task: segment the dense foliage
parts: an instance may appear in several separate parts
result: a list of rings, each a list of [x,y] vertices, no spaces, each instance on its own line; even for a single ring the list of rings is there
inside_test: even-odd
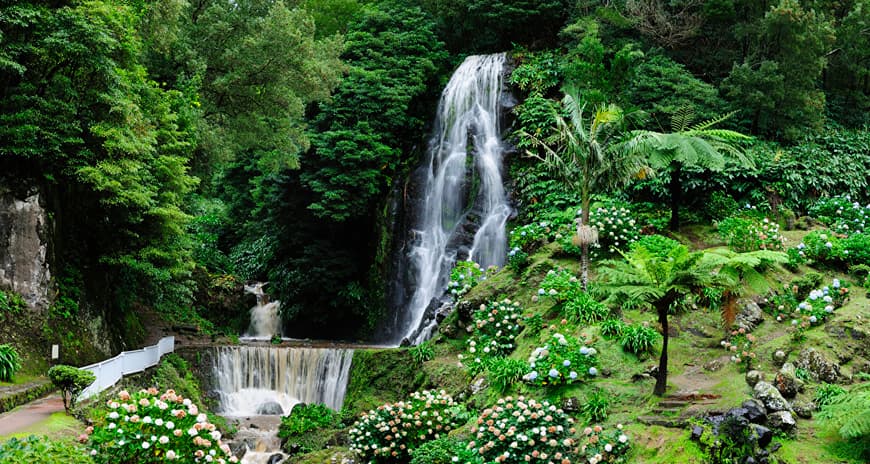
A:
[[[52,382],[61,392],[65,409],[68,411],[75,407],[79,394],[96,380],[96,376],[92,372],[65,365],[56,365],[49,369],[47,375]]]

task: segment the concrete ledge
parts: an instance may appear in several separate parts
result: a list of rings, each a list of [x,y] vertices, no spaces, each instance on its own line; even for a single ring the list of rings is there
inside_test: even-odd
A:
[[[57,390],[50,380],[44,379],[18,386],[10,387],[6,390],[0,392],[0,413],[4,413],[22,405],[43,397]]]

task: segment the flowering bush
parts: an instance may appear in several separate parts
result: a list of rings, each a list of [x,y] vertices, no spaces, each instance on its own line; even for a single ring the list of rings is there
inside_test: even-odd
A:
[[[842,268],[848,265],[870,264],[870,234],[862,233],[854,233],[846,237],[826,230],[824,231],[814,231],[807,235],[801,243],[787,251],[789,258],[789,266],[794,269],[799,264],[809,262]]]
[[[407,462],[413,451],[426,442],[448,436],[448,432],[465,422],[468,418],[464,407],[457,405],[451,397],[442,390],[437,393],[428,391],[414,392],[408,401],[382,405],[376,409],[362,414],[350,429],[349,434],[352,449],[360,453],[370,463]]]
[[[627,204],[617,203],[612,204],[590,210],[590,222],[598,231],[598,242],[591,246],[591,255],[595,258],[615,255],[618,249],[624,251],[633,242],[639,239],[640,229]]]
[[[752,363],[756,357],[754,350],[754,344],[756,340],[755,336],[748,332],[743,328],[732,331],[729,338],[720,342],[722,347],[732,353],[730,360],[742,367],[744,371],[752,370]]]
[[[563,302],[569,299],[577,292],[582,292],[582,288],[578,279],[570,271],[560,268],[558,269],[552,269],[548,271],[540,285],[538,292],[539,297],[549,297],[559,303]]]
[[[527,252],[518,247],[513,247],[508,253],[508,267],[516,273],[521,273],[529,264],[528,260],[529,256]]]
[[[94,427],[87,427],[88,436],[81,437],[82,441],[89,441],[92,448],[91,454],[98,463],[134,462],[143,464],[176,461],[180,463],[214,463],[221,464],[238,462],[237,458],[231,454],[229,446],[222,442],[222,435],[194,403],[170,390],[160,394],[157,389],[153,388],[131,394],[122,390],[116,399],[109,399]]]
[[[629,437],[624,433],[622,424],[618,424],[615,429],[605,429],[601,426],[587,427],[583,430],[583,443],[580,448],[580,455],[584,457],[589,464],[610,463],[623,463],[627,462],[627,456],[630,449]]]
[[[849,196],[840,196],[842,197],[825,198],[821,199],[810,209],[809,214],[828,226],[834,231],[841,234],[848,235],[855,233],[862,233],[867,231],[867,225],[870,224],[870,204],[863,206],[857,202],[852,202]]]
[[[511,248],[518,248],[526,252],[532,251],[542,243],[546,243],[554,232],[554,229],[550,223],[546,221],[540,221],[527,224],[513,229],[509,235],[509,244]]]
[[[541,347],[536,348],[528,359],[530,371],[523,378],[526,382],[537,385],[561,385],[579,382],[585,377],[592,377],[597,376],[597,351],[585,343],[581,343],[575,338],[557,333],[552,336],[549,343]]]
[[[452,297],[456,300],[460,298],[477,285],[480,281],[485,280],[486,276],[484,271],[479,264],[472,261],[457,261],[451,272],[451,276],[448,288]]]
[[[640,238],[640,228],[627,204],[614,202],[602,207],[594,208],[590,210],[589,224],[598,231],[598,241],[590,245],[590,256],[595,259],[608,257],[616,254],[618,250],[626,250],[629,245]],[[562,247],[565,252],[574,255],[580,256],[580,247],[572,243],[573,232],[562,239]],[[579,208],[576,213],[578,221],[582,212]]]
[[[469,443],[469,449],[475,449],[488,462],[515,464],[530,462],[545,464],[571,464],[575,445],[573,420],[562,411],[546,401],[540,402],[520,396],[515,399],[511,397],[499,399],[494,407],[484,410],[479,417],[476,425],[472,430],[475,440]]]
[[[506,299],[501,301],[493,302],[482,306],[473,314],[474,326],[473,334],[466,343],[468,355],[460,355],[460,359],[464,360],[468,366],[480,366],[486,358],[504,356],[510,354],[515,346],[515,340],[522,328],[520,324],[522,317],[522,307],[516,302]]]
[[[720,235],[733,250],[740,252],[763,250],[782,250],[784,245],[784,238],[779,231],[779,225],[772,222],[766,217],[761,220],[745,217],[731,217],[719,222],[717,229]]]
[[[849,289],[838,279],[833,279],[832,284],[812,291],[806,299],[797,305],[791,321],[793,331],[792,336],[795,341],[802,342],[805,337],[804,332],[812,326],[820,325],[838,308],[842,306],[848,297]],[[779,316],[776,320],[783,320]]]

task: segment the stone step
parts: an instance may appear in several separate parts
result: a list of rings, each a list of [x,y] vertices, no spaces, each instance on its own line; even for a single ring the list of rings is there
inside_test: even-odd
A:
[[[666,399],[661,401],[657,405],[658,407],[667,408],[681,408],[686,406],[690,403],[689,401],[673,399]]]
[[[638,416],[638,421],[647,425],[656,425],[671,428],[683,428],[688,422],[684,419],[680,418],[657,416]]]

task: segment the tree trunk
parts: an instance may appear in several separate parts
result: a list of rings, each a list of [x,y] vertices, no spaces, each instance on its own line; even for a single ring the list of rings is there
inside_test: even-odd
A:
[[[668,304],[663,307],[657,308],[659,321],[662,327],[663,342],[661,352],[657,377],[653,393],[657,396],[664,396],[667,386],[668,351],[669,330],[668,325]]]
[[[582,289],[585,293],[587,290],[588,279],[589,263],[589,246],[586,242],[581,245],[581,279]]]
[[[669,185],[670,201],[671,215],[669,227],[671,231],[678,231],[680,225],[679,212],[679,208],[681,200],[681,186],[680,181],[681,167],[680,163],[676,163],[675,167],[671,171],[671,175]]]

